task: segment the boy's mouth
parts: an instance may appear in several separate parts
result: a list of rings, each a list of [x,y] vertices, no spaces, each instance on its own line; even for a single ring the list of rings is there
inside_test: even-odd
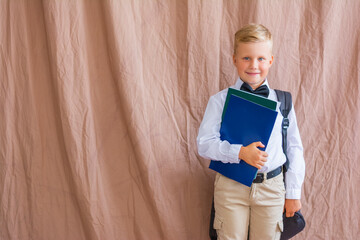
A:
[[[255,73],[251,72],[247,72],[245,73],[251,76],[255,76],[261,73],[253,72]]]

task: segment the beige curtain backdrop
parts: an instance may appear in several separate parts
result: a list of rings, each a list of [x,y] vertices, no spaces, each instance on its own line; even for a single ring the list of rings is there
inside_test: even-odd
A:
[[[233,34],[242,26],[250,22],[263,23],[273,32],[275,62],[268,77],[271,86],[292,92],[300,130],[305,150],[306,174],[302,195],[303,213],[307,220],[307,228],[294,239],[359,239],[360,233],[360,169],[359,133],[360,125],[360,33],[360,2],[353,0],[276,0],[272,1],[168,0],[0,0],[0,240],[26,239],[43,240],[109,240],[176,239],[208,240],[208,225],[213,189],[214,172],[208,169],[209,160],[198,157],[196,143],[197,131],[210,96],[235,82],[236,72],[232,62]]]

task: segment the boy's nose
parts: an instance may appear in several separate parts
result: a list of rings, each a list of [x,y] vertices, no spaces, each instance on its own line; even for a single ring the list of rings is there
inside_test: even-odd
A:
[[[251,63],[250,67],[253,68],[257,68],[258,66],[258,62],[256,60],[252,60]]]

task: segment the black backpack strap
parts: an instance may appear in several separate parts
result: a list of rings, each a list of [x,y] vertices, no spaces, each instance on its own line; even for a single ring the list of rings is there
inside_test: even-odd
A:
[[[287,147],[287,130],[289,126],[289,122],[288,115],[292,108],[292,97],[290,92],[283,91],[275,89],[276,94],[279,102],[281,103],[280,107],[280,111],[283,117],[282,126],[282,137],[283,151],[286,157],[286,162],[284,165],[284,172],[288,171],[289,166],[289,162],[286,151]]]

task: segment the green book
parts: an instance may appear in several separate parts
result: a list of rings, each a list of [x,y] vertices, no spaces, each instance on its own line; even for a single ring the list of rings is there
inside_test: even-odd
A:
[[[224,109],[222,115],[222,119],[223,119],[225,111],[226,111],[228,103],[229,100],[231,95],[234,95],[239,97],[257,104],[270,109],[276,111],[276,109],[278,102],[268,99],[264,97],[260,96],[244,91],[231,88],[229,88],[224,106]]]

